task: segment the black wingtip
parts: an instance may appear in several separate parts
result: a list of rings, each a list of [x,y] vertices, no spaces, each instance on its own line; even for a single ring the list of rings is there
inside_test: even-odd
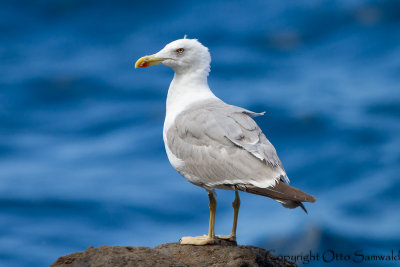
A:
[[[299,208],[300,206],[302,210],[308,215],[308,212],[302,202],[298,202]]]

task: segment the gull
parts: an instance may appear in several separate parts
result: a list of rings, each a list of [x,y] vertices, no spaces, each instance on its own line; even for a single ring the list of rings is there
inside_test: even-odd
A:
[[[196,39],[189,39],[185,38],[171,42],[156,54],[145,56],[137,60],[134,68],[143,68],[160,64],[166,65],[174,70],[174,77],[169,87],[166,103],[166,113],[163,130],[163,138],[168,159],[175,170],[193,184],[203,188],[208,192],[210,215],[208,235],[193,237],[181,237],[180,244],[200,245],[215,244],[218,239],[225,239],[236,242],[236,232],[240,200],[238,191],[242,191],[272,198],[287,208],[293,208],[300,207],[307,213],[302,202],[316,202],[314,197],[298,189],[288,185],[289,180],[275,149],[252,118],[265,114],[253,112],[243,108],[227,104],[213,94],[209,87],[207,79],[210,71],[211,57],[208,48],[204,46]],[[232,204],[234,210],[233,227],[230,235],[215,235],[214,231],[216,207],[215,189],[234,190],[235,198]]]

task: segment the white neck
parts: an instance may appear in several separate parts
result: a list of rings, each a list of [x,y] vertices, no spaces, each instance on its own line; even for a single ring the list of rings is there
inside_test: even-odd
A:
[[[212,92],[209,87],[207,80],[208,72],[200,72],[196,73],[183,73],[181,74],[175,73],[174,78],[171,83],[168,92],[167,100],[166,105],[166,115],[164,125],[164,131],[166,131],[174,121],[177,115],[185,109],[189,105],[193,103],[207,99],[218,99]]]

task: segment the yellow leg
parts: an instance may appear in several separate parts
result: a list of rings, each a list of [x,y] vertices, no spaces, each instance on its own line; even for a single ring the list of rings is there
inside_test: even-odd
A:
[[[180,241],[180,244],[185,245],[183,244],[197,245],[201,245],[214,244],[215,240],[215,234],[214,230],[215,222],[216,204],[217,206],[216,200],[213,194],[213,192],[212,192],[208,194],[209,198],[210,219],[209,224],[209,229],[208,236],[206,235],[194,237],[182,237]]]
[[[232,207],[234,208],[234,214],[233,225],[231,234],[226,236],[222,235],[218,235],[217,238],[224,239],[233,240],[231,241],[236,241],[236,234],[237,226],[238,214],[240,206],[240,201],[239,194],[237,190],[235,190],[235,199],[232,203]]]
[[[213,194],[214,193],[209,193],[209,203],[210,215],[209,228],[209,232],[208,236],[212,239],[214,240],[215,238],[215,230],[214,232],[215,226],[215,221],[216,207],[217,205],[216,200]]]

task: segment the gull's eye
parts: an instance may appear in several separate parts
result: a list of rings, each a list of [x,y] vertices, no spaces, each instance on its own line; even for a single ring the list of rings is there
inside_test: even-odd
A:
[[[175,51],[179,54],[182,54],[184,52],[184,48],[180,48]]]

